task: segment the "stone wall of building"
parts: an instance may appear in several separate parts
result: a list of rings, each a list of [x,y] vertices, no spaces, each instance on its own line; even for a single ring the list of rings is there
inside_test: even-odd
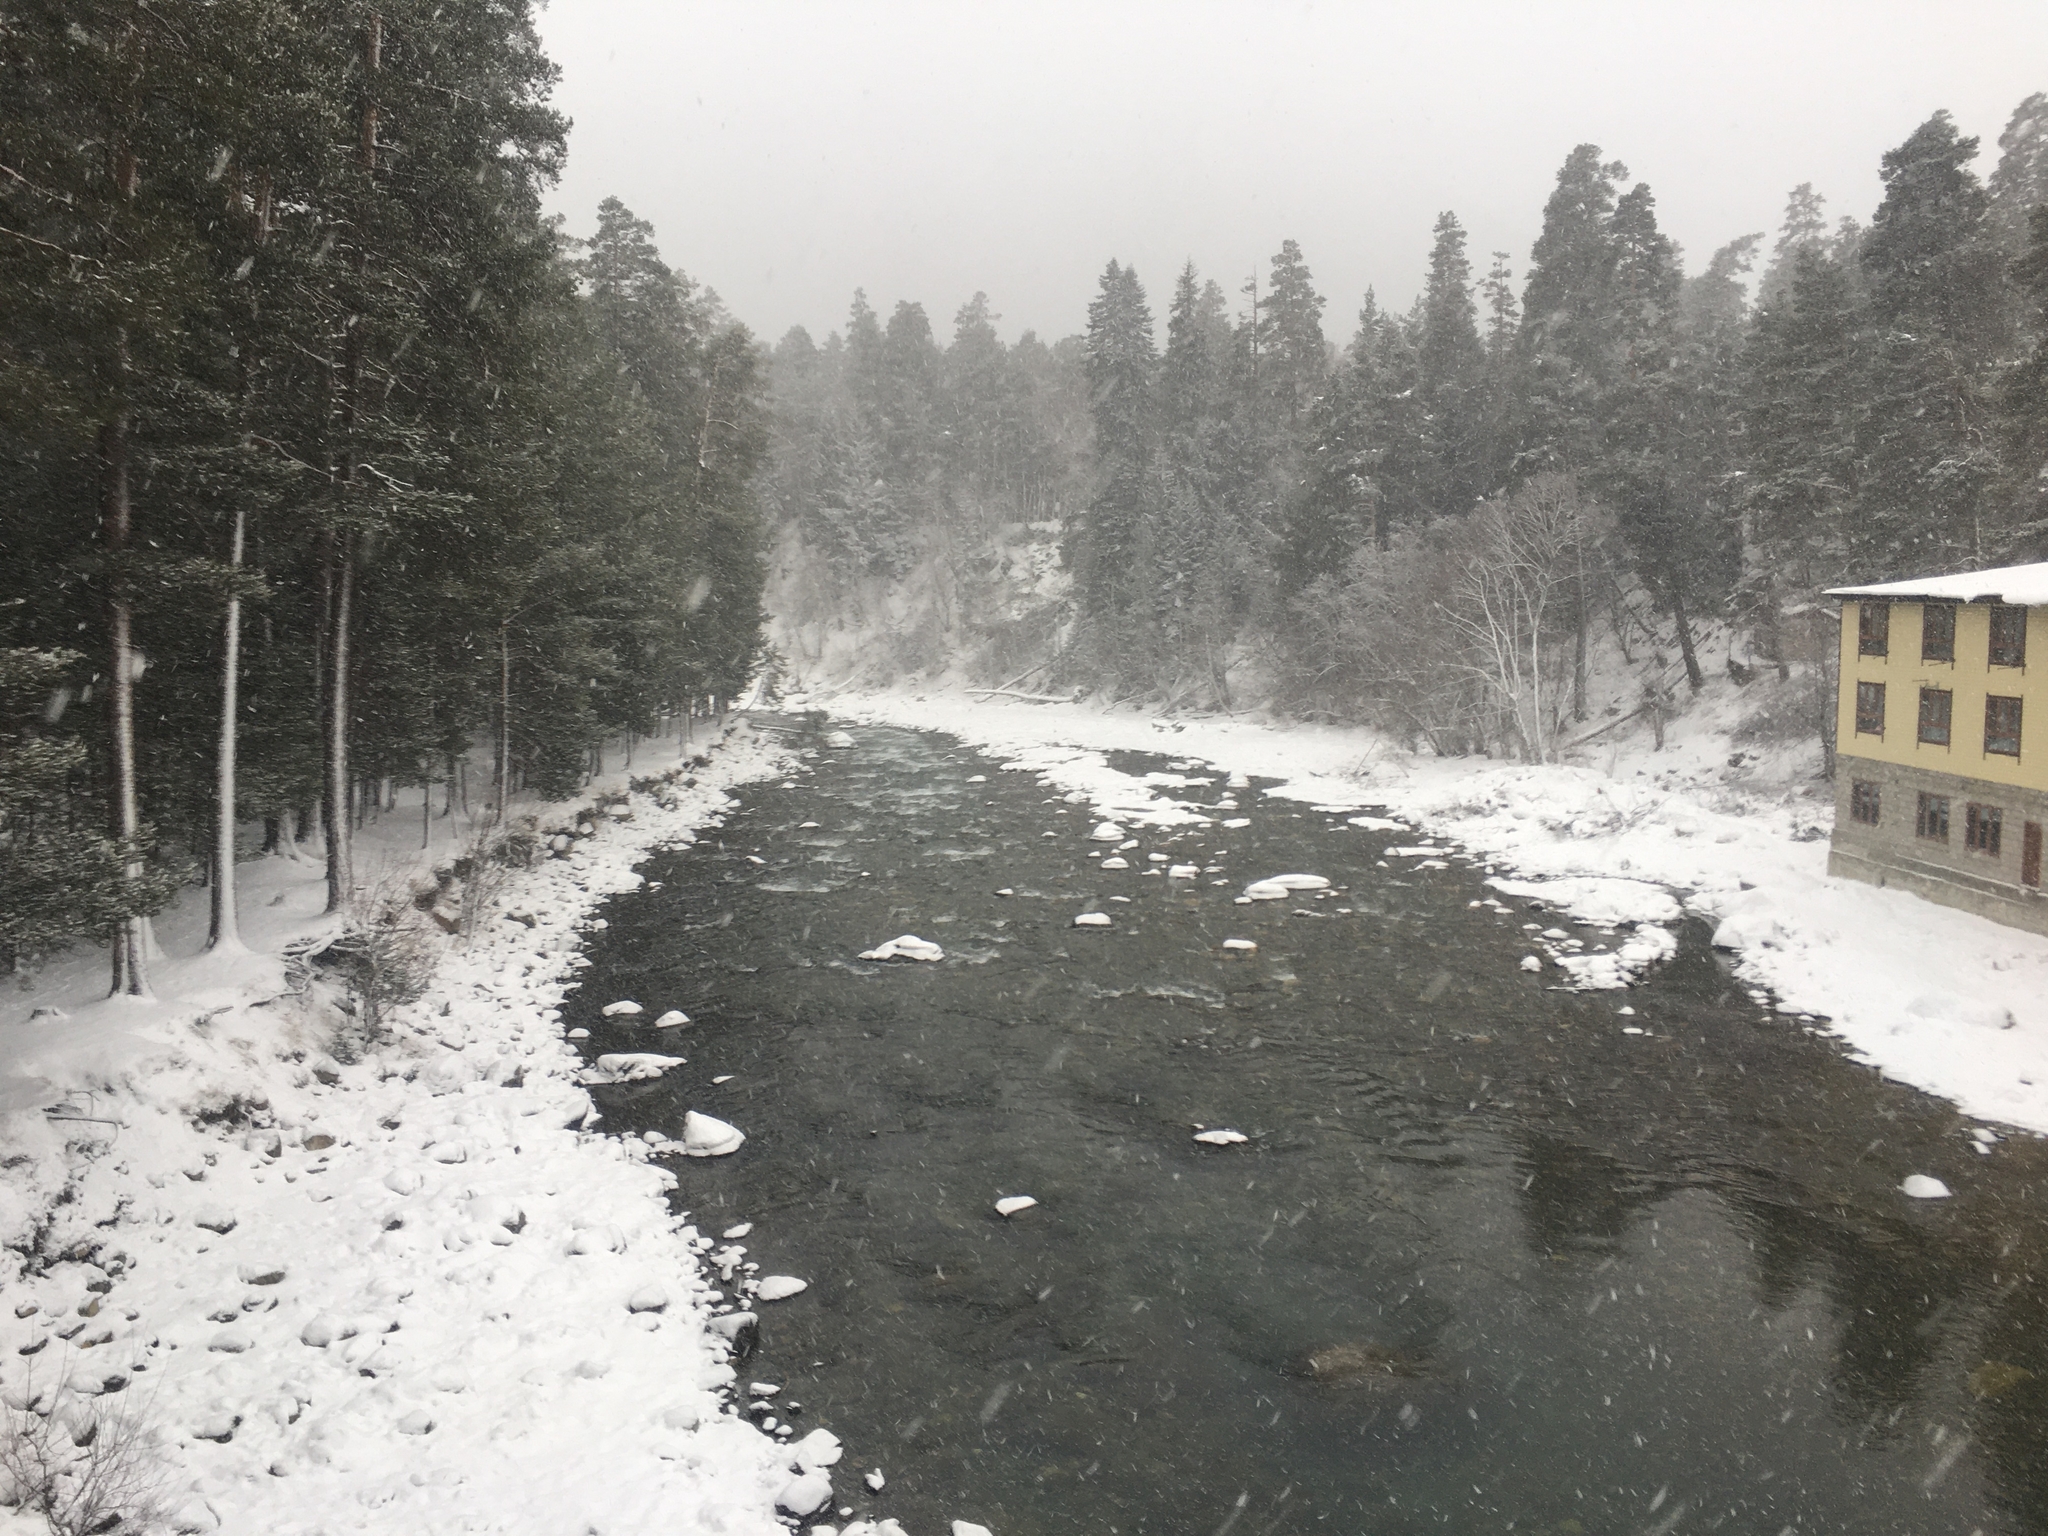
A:
[[[1829,863],[1829,874],[1905,889],[1925,898],[2021,928],[2048,934],[2048,900],[2039,888],[2022,884],[2022,859],[2027,821],[2048,827],[2048,793],[1844,754],[1838,758],[1836,819]],[[1972,803],[1997,807],[2001,813],[2000,849],[1996,856],[1966,847],[1967,807]],[[1950,804],[1946,841],[1918,834],[1919,795],[1946,796]],[[1852,798],[1859,783],[1876,787],[1880,819],[1875,826],[1853,819]]]

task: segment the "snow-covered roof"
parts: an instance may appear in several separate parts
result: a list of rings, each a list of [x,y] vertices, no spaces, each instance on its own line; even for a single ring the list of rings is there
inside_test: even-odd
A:
[[[1862,586],[1830,589],[1829,596],[1854,599],[1867,598],[1890,600],[1987,601],[2021,605],[2048,605],[2048,561],[1986,570]]]

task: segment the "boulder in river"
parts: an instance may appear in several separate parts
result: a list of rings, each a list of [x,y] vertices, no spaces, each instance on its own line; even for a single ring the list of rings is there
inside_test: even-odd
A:
[[[1327,1345],[1308,1354],[1302,1362],[1302,1373],[1322,1385],[1343,1388],[1387,1388],[1433,1375],[1432,1361],[1425,1355],[1371,1342],[1346,1341]]]

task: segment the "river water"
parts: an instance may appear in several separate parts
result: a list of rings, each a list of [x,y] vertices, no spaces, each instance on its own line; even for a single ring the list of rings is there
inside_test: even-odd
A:
[[[1414,835],[1366,831],[1256,787],[1234,796],[1251,825],[1139,830],[1127,872],[1096,868],[1090,809],[941,735],[868,727],[833,751],[813,721],[786,720],[811,755],[789,783],[753,786],[722,830],[646,865],[650,886],[611,903],[566,1023],[590,1028],[589,1050],[678,1050],[690,1059],[660,1081],[598,1091],[610,1131],[678,1134],[690,1107],[733,1121],[750,1139],[735,1157],[676,1161],[679,1205],[708,1233],[751,1220],[747,1258],[811,1288],[770,1306],[741,1380],[779,1383],[778,1415],[846,1441],[835,1502],[933,1536],[962,1516],[1009,1536],[1038,1532],[1852,1532],[2048,1532],[2048,1318],[2038,1283],[2048,1171],[2034,1143],[1977,1156],[1949,1107],[1888,1082],[1749,998],[1687,924],[1677,958],[1628,992],[1569,993],[1517,968],[1540,910],[1490,911],[1480,870],[1384,868],[1380,849]],[[1330,895],[1237,906],[1245,882],[1288,870],[1330,877]],[[692,1027],[658,1035],[597,1011],[620,996],[691,1013]],[[859,963],[857,953],[904,932],[941,943],[943,963]],[[1916,1204],[1896,1188],[1909,1171],[1946,1178],[1957,1199]],[[1194,884],[1145,873],[1152,851],[1216,868]],[[1242,1145],[1197,1145],[1195,1126],[1239,1129]],[[1006,1221],[992,1202],[1020,1193],[1040,1204]],[[1224,798],[1225,763],[1188,797]],[[1108,930],[1070,926],[1088,910],[1113,914]],[[1593,946],[1614,936],[1561,923]]]

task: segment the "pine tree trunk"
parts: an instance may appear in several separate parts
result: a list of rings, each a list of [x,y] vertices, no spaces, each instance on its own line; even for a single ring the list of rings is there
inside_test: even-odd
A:
[[[508,624],[501,623],[499,634],[500,668],[499,724],[496,767],[498,820],[505,820],[505,809],[511,790],[509,741],[510,731],[510,672]]]
[[[352,780],[349,768],[348,694],[349,690],[351,613],[353,594],[353,539],[347,534],[329,537],[329,588],[333,595],[328,635],[324,735],[326,821],[328,834],[327,861],[328,914],[345,910],[351,898],[354,886],[352,856]]]
[[[352,823],[353,783],[349,768],[349,681],[354,535],[344,528],[327,533],[327,590],[330,595],[324,746],[328,836],[327,877],[329,914],[345,910],[353,895]],[[356,429],[361,379],[362,321],[356,316],[345,330],[337,495],[345,509],[357,479]],[[379,110],[374,91],[381,61],[381,15],[373,11],[367,19],[362,46],[363,78],[358,163],[366,179],[362,194],[366,206],[375,191],[369,182],[376,169]],[[368,270],[368,250],[359,242],[354,262],[359,278]]]
[[[1674,574],[1667,582],[1670,605],[1690,689],[1696,693],[1704,686],[1704,678],[1698,659],[1691,629],[1686,613],[1679,581]]]
[[[214,849],[208,950],[238,950],[243,947],[238,928],[235,877],[235,833],[237,821],[237,744],[241,602],[238,590],[230,590],[224,619],[220,725],[217,745],[215,799],[216,840]],[[239,571],[243,561],[246,529],[245,509],[238,505],[234,514],[229,563],[232,571]]]
[[[112,818],[117,836],[128,853],[123,879],[132,886],[144,873],[139,854],[141,830],[135,749],[133,617],[126,560],[131,534],[129,413],[125,399],[128,369],[127,332],[118,332],[115,353],[116,386],[125,396],[100,431],[102,533],[111,568],[109,587],[109,718],[112,776]],[[111,994],[150,997],[147,966],[149,943],[146,917],[130,916],[115,933],[111,947]]]

